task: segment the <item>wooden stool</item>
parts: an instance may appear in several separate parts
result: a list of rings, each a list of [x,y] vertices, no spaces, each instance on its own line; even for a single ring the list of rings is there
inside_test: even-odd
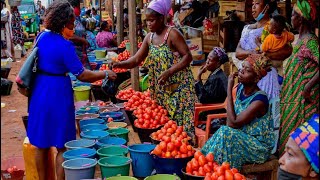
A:
[[[245,174],[243,175],[257,173],[257,180],[277,180],[277,171],[279,166],[278,159],[274,156],[272,155],[268,161],[262,164],[252,164],[244,165],[243,164],[241,173]]]

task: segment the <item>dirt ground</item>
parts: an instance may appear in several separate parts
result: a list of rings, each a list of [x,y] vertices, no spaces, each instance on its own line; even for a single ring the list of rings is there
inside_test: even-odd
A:
[[[5,103],[5,107],[1,109],[1,160],[9,157],[16,156],[23,156],[22,149],[24,139],[26,136],[26,132],[23,124],[22,117],[27,115],[27,98],[19,93],[17,89],[17,86],[15,82],[15,78],[21,67],[25,59],[25,56],[20,60],[15,61],[17,62],[12,62],[12,67],[8,79],[14,82],[12,87],[11,94],[7,96],[1,96],[1,103]]]

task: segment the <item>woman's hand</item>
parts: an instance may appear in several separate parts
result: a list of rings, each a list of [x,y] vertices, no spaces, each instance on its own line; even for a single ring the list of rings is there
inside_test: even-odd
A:
[[[229,75],[228,84],[228,94],[230,90],[230,93],[233,93],[232,92],[232,91],[234,84],[234,79],[238,76],[238,72],[236,72],[234,73]],[[233,94],[230,94],[231,95]]]
[[[308,87],[311,87],[307,85],[309,84],[307,84],[302,92],[302,96],[303,96],[306,102],[311,102],[312,101],[311,98],[311,88]]]
[[[117,75],[114,71],[110,70],[106,70],[108,73],[108,79],[114,81],[117,77]]]
[[[170,69],[169,69],[165,71],[159,76],[158,81],[158,83],[161,85],[165,84],[165,83],[171,75],[171,73]]]
[[[199,81],[201,81],[201,75],[207,71],[207,66],[206,65],[202,65],[204,66],[200,67],[198,72],[197,79]]]

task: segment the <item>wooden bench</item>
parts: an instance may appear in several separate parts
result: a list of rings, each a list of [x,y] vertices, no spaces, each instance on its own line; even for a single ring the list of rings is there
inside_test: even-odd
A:
[[[262,164],[251,164],[243,165],[242,168],[241,173],[243,173],[245,175],[252,174],[256,174],[257,176],[257,180],[277,180],[277,173],[279,165],[278,160],[273,154],[268,161]]]

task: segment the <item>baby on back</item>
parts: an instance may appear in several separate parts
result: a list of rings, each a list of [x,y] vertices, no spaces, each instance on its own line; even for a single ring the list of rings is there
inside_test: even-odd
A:
[[[276,15],[271,18],[269,26],[268,25],[268,30],[270,34],[266,37],[262,43],[261,43],[259,39],[256,39],[256,43],[262,52],[275,52],[282,48],[283,47],[288,43],[292,43],[294,40],[294,34],[286,30],[286,18],[280,15]]]

